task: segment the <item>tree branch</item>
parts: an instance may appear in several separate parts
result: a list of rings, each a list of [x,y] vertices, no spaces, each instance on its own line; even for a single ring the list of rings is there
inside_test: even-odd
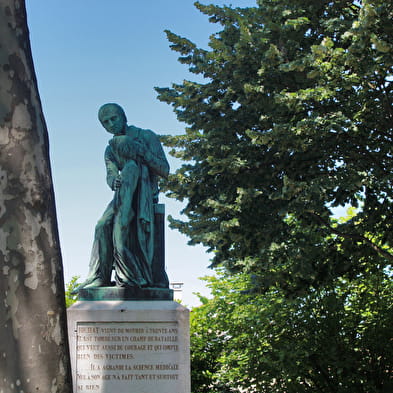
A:
[[[330,225],[331,224],[317,214],[313,212],[307,212],[312,216],[317,219],[317,221],[329,229],[329,231],[337,235],[338,236],[367,244],[371,248],[380,255],[389,260],[393,261],[393,255],[379,246],[374,243],[369,239],[361,235],[352,233],[348,233],[342,232],[335,228]]]

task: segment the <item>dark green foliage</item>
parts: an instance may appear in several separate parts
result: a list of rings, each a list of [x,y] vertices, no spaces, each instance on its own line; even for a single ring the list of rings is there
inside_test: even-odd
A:
[[[242,274],[227,276],[219,273],[218,278],[212,277],[206,279],[214,297],[210,300],[203,299],[203,305],[192,310],[191,318],[192,370],[192,393],[216,393],[245,391],[251,393],[264,393],[349,392],[358,393],[391,392],[393,387],[392,374],[393,344],[391,338],[393,320],[392,305],[393,285],[387,273],[374,274],[368,271],[352,281],[337,279],[332,286],[319,291],[312,291],[304,296],[289,301],[280,289],[272,288],[263,295],[247,295],[240,292],[251,285],[246,275]]]
[[[185,135],[166,138],[166,145],[173,147],[173,155],[187,161],[168,181],[169,196],[186,201],[185,213],[188,221],[172,220],[172,226],[189,236],[191,244],[202,243],[214,253],[213,266],[223,265],[233,272],[243,271],[255,274],[259,286],[267,289],[270,285],[278,284],[292,294],[306,287],[317,287],[347,274],[354,276],[361,274],[367,266],[387,266],[392,261],[393,229],[392,139],[393,135],[392,82],[393,78],[393,3],[374,0],[358,2],[349,1],[279,0],[260,0],[255,8],[237,8],[195,5],[223,30],[210,37],[209,50],[200,49],[188,40],[167,31],[172,49],[180,53],[179,61],[187,65],[192,72],[205,78],[203,82],[186,81],[171,88],[157,88],[159,99],[173,106],[178,118],[188,125]],[[334,221],[334,208],[347,205],[357,207],[353,218],[344,222]]]
[[[259,0],[256,7],[244,9],[195,4],[222,30],[210,37],[210,49],[201,49],[185,38],[167,32],[172,48],[180,54],[180,59],[202,82],[185,81],[170,88],[158,88],[159,99],[173,106],[179,120],[187,124],[186,134],[167,138],[165,143],[173,148],[172,154],[187,162],[165,184],[169,195],[186,202],[186,221],[172,220],[172,226],[189,236],[191,244],[202,243],[215,254],[211,265],[225,267],[227,273],[208,280],[214,299],[202,299],[204,305],[192,311],[192,373],[194,393],[255,392],[283,393],[334,392],[372,393],[392,391],[392,300],[391,262],[393,258],[393,162],[392,158],[393,118],[392,95],[393,67],[393,5],[392,1]],[[337,209],[352,205],[348,218],[336,220]]]

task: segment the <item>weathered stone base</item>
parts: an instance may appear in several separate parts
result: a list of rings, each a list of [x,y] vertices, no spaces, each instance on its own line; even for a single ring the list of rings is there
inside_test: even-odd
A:
[[[189,317],[189,311],[178,303],[171,301],[139,301],[79,301],[68,309],[68,323],[74,392],[79,393],[93,392],[98,393],[155,393],[190,393]]]

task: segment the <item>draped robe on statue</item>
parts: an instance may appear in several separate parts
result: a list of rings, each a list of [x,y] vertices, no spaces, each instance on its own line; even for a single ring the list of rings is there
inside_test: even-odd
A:
[[[153,203],[158,202],[158,191],[157,176],[167,177],[169,170],[169,166],[159,140],[153,131],[141,129],[133,126],[128,126],[125,135],[115,136],[110,140],[105,152],[105,161],[107,173],[107,183],[113,190],[116,177],[121,176],[121,186],[115,190],[115,195],[97,224],[89,268],[89,273],[85,285],[98,279],[102,281],[103,285],[110,285],[112,269],[114,269],[116,285],[121,286],[127,285],[141,287],[153,286],[152,262],[154,251],[154,218]],[[137,156],[134,148],[137,144],[145,146],[145,152],[142,158]]]

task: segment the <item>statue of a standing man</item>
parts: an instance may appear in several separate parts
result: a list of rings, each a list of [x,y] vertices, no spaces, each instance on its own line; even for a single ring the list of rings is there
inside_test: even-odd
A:
[[[169,166],[159,140],[153,131],[127,125],[127,120],[123,109],[117,104],[110,103],[104,105],[99,109],[98,116],[101,123],[106,130],[113,135],[105,151],[105,160],[107,175],[106,179],[109,187],[115,192],[113,199],[96,225],[94,241],[90,264],[88,278],[78,289],[110,286],[112,269],[115,271],[115,281],[117,286],[150,287],[157,285],[153,281],[152,262],[154,251],[154,218],[153,203],[158,203],[158,187],[157,180],[158,176],[166,178],[169,173]]]

